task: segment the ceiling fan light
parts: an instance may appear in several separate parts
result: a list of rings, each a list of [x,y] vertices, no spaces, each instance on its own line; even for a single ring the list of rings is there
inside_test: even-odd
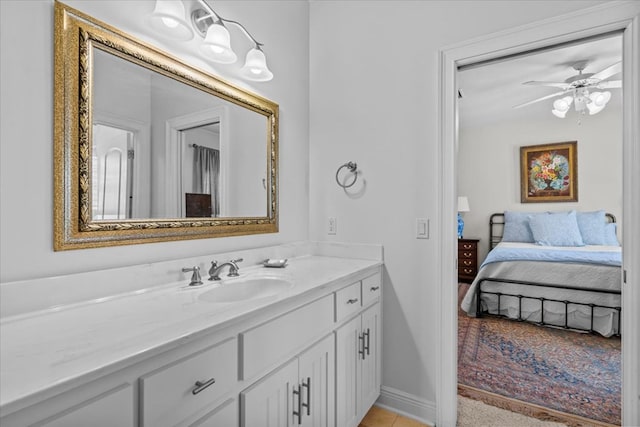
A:
[[[156,4],[153,12],[147,19],[149,23],[157,32],[163,36],[177,40],[186,41],[191,40],[194,34],[192,29],[185,19],[185,9],[181,0],[156,0]]]
[[[206,35],[201,47],[202,52],[212,61],[225,64],[230,64],[236,62],[237,58],[230,45],[230,35],[228,30],[224,26],[219,23],[213,23],[207,30]]]
[[[554,110],[561,112],[565,112],[568,111],[572,100],[569,96],[564,98],[558,99],[553,103]],[[569,98],[568,100],[566,99]]]
[[[564,111],[560,111],[556,109],[554,109],[553,111],[552,109],[552,114],[559,118],[565,118],[565,117],[567,113],[568,109]]]
[[[589,97],[594,105],[597,107],[604,107],[608,103],[611,98],[611,94],[608,90],[604,92],[593,92]]]

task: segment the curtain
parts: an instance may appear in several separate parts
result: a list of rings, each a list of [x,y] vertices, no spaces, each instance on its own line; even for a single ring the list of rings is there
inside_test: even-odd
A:
[[[194,185],[196,193],[207,194],[211,194],[212,204],[212,216],[218,217],[220,213],[219,196],[219,191],[220,159],[219,150],[200,146],[194,146]]]

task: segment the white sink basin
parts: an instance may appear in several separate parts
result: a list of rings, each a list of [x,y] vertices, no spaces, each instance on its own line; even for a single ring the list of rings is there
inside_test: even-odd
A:
[[[293,283],[284,279],[268,277],[259,277],[237,280],[233,280],[200,294],[199,299],[210,302],[219,303],[245,301],[268,297],[276,295],[293,287]]]

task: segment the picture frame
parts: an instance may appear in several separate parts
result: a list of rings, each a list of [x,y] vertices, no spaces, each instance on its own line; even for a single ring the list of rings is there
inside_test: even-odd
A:
[[[577,141],[566,142],[520,147],[521,191],[521,203],[529,203],[574,202],[578,201],[577,147]]]

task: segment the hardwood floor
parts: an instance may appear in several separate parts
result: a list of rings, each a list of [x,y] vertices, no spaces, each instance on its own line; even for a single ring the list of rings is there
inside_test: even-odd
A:
[[[390,411],[374,406],[369,411],[360,424],[359,427],[433,427],[426,424],[421,423],[415,420],[402,416]]]

